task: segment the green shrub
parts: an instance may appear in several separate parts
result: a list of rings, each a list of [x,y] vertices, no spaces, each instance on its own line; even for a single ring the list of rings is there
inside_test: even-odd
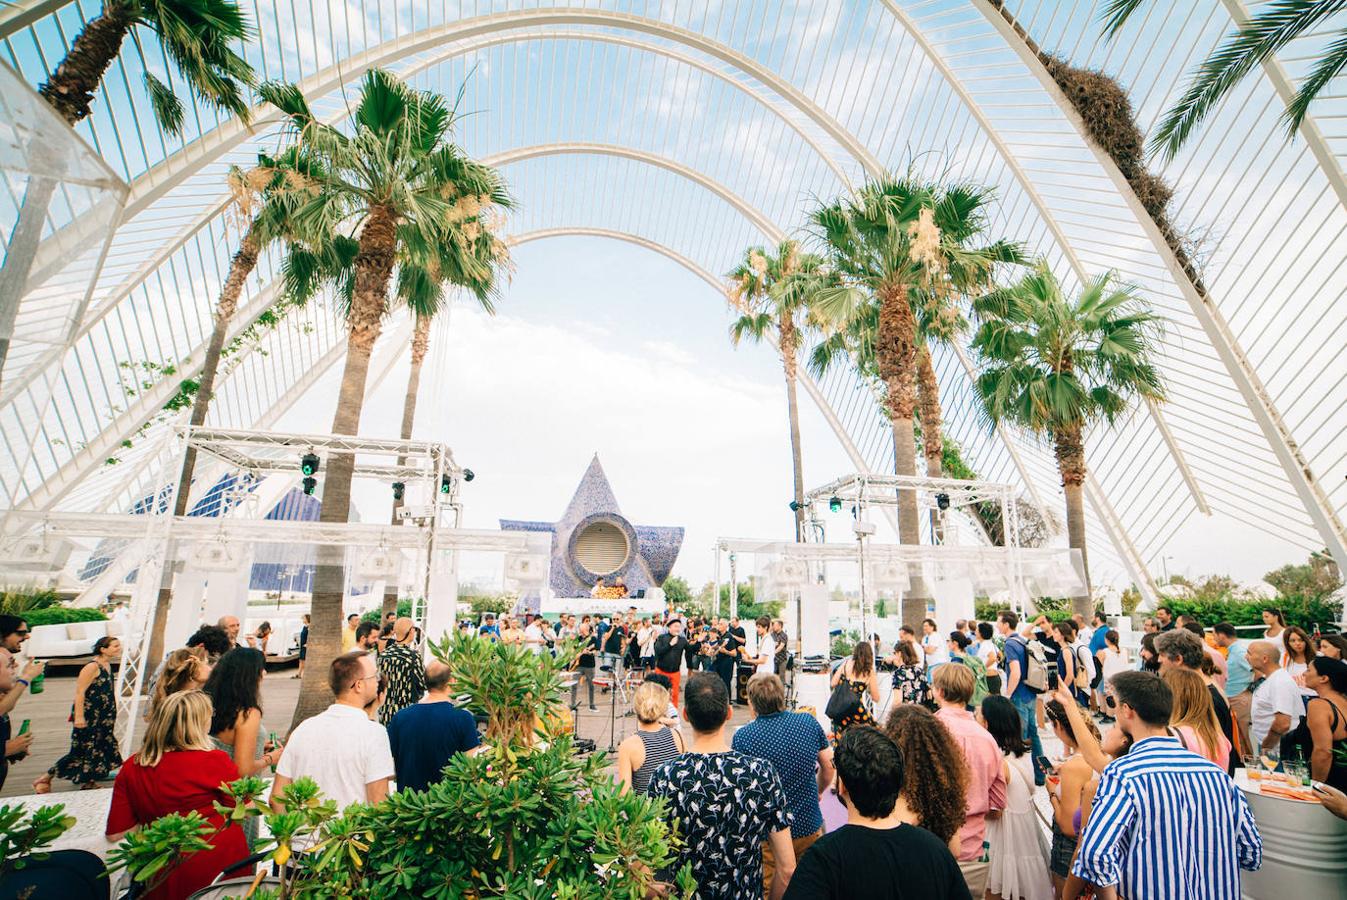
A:
[[[11,587],[0,589],[0,614],[24,615],[32,610],[49,608],[56,605],[60,599],[54,590],[26,587]]]
[[[108,617],[98,610],[91,608],[76,608],[56,606],[34,609],[21,614],[30,627],[84,622],[105,621]]]
[[[1313,634],[1317,627],[1332,626],[1341,619],[1341,605],[1322,597],[1288,596],[1271,599],[1249,599],[1228,597],[1201,599],[1178,598],[1167,600],[1162,604],[1171,609],[1175,616],[1191,615],[1207,628],[1224,621],[1236,625],[1262,625],[1261,611],[1268,607],[1277,607],[1283,611],[1288,625],[1298,626]]]
[[[845,630],[832,638],[831,653],[832,657],[837,658],[850,656],[853,652],[856,644],[860,641],[860,632],[855,630]]]
[[[360,622],[369,622],[378,625],[382,622],[382,612],[381,608],[377,608],[367,611],[361,618]],[[397,609],[396,613],[398,617],[410,617],[412,613],[411,602],[408,600],[399,600],[397,604]]]

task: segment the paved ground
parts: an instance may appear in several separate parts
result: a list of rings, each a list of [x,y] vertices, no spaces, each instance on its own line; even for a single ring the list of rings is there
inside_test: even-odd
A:
[[[35,739],[30,757],[11,767],[0,797],[13,797],[32,793],[32,781],[68,750],[70,729],[68,721],[75,683],[76,670],[47,676],[45,692],[37,696],[25,695],[11,716],[16,731],[23,718],[30,718]],[[596,711],[588,711],[583,692],[578,716],[580,736],[594,740],[599,749],[615,746],[635,731],[636,721],[633,715],[624,715],[631,707],[619,698],[614,707],[612,695],[596,692]],[[298,695],[299,680],[292,678],[294,666],[269,672],[263,686],[263,723],[265,729],[286,734]],[[824,674],[800,675],[798,703],[813,706],[820,716],[829,694]],[[736,727],[752,719],[746,707],[736,705],[732,725]],[[1053,756],[1061,750],[1046,728],[1042,734],[1048,753]],[[887,679],[881,677],[881,710],[888,697]],[[75,787],[68,782],[56,781],[54,791],[72,791]],[[139,723],[136,734],[137,742],[144,723]],[[819,718],[826,730],[828,720]]]

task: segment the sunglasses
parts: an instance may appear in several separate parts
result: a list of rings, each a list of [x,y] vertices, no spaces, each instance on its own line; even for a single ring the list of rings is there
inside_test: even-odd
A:
[[[21,637],[29,635],[30,633],[29,629],[17,629],[12,633]]]

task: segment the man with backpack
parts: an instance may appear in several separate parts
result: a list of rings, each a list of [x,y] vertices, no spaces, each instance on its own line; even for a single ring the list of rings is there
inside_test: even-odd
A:
[[[1044,785],[1046,776],[1037,760],[1044,754],[1037,727],[1035,708],[1038,695],[1047,689],[1047,671],[1042,648],[1037,641],[1029,642],[1015,631],[1020,620],[1014,611],[1001,611],[997,618],[997,630],[1005,640],[1003,651],[1004,661],[1003,670],[1006,681],[1005,691],[1020,716],[1024,739],[1031,743],[1036,785]]]
[[[964,631],[956,629],[948,634],[948,647],[952,662],[964,665],[972,671],[974,680],[970,703],[974,709],[980,708],[982,700],[989,694],[986,669],[981,659],[969,651],[970,643],[968,636]]]

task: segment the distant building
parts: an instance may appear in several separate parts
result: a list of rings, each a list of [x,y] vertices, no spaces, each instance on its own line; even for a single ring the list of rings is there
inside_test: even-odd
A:
[[[680,551],[685,531],[680,527],[634,526],[622,514],[596,453],[563,515],[555,522],[500,520],[500,528],[505,531],[547,532],[552,534],[549,584],[554,597],[587,597],[600,577],[609,585],[620,576],[631,593],[660,586],[668,576]],[[537,610],[540,598],[536,595],[521,597],[525,608]]]

